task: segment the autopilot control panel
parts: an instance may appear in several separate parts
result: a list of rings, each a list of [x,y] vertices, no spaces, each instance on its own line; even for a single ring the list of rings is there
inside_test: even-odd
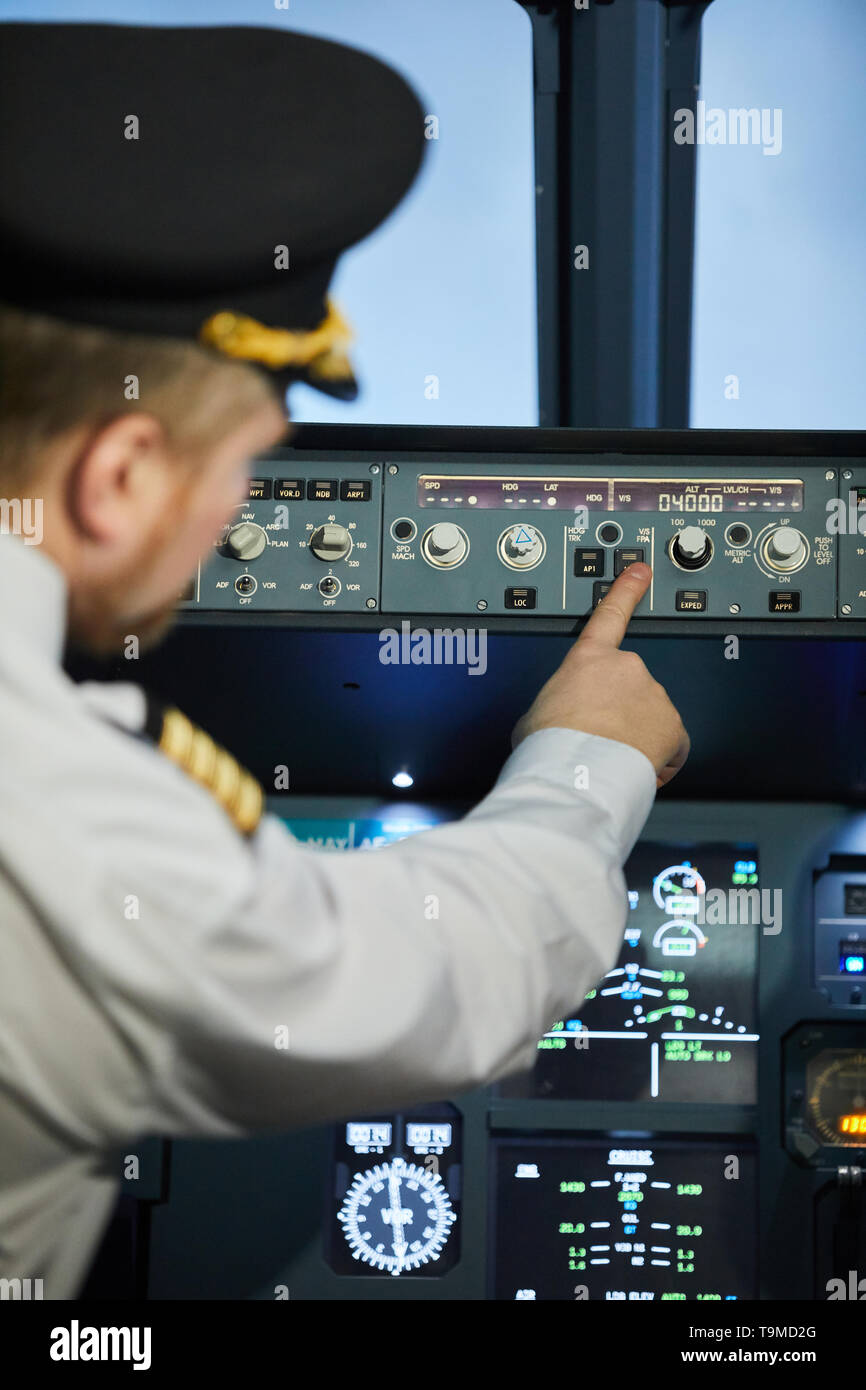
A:
[[[652,565],[653,583],[636,611],[636,620],[766,620],[778,627],[807,620],[826,624],[866,618],[866,438],[848,435],[843,456],[831,452],[836,439],[814,436],[739,440],[735,432],[722,446],[700,446],[700,432],[684,432],[668,452],[641,450],[644,431],[629,432],[628,449],[602,448],[593,431],[546,431],[558,447],[508,448],[510,435],[525,436],[526,431],[443,430],[444,444],[472,439],[476,448],[411,449],[411,432],[360,427],[350,432],[355,448],[311,447],[318,439],[256,459],[247,499],[221,531],[180,604],[186,611],[332,619],[435,614],[525,625],[540,619],[573,619],[590,613],[623,568],[639,559]],[[322,426],[325,441],[336,434]]]

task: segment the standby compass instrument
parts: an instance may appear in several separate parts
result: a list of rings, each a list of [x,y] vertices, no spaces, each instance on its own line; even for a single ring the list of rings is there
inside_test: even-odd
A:
[[[461,1190],[461,1116],[454,1107],[446,1104],[421,1107],[411,1113],[352,1120],[336,1127],[331,1219],[328,1228],[329,1261],[336,1274],[390,1277],[440,1275],[454,1264],[459,1251],[458,1221]]]

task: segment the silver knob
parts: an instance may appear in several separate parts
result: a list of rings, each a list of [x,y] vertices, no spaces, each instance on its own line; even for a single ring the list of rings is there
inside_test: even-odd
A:
[[[765,542],[764,551],[765,558],[772,567],[781,570],[789,570],[797,568],[805,559],[807,552],[805,540],[800,532],[790,527],[783,527],[772,531]]]
[[[513,568],[530,568],[539,562],[544,552],[544,541],[540,532],[532,525],[516,524],[508,529],[503,535],[500,542],[500,554],[502,559]]]
[[[250,522],[242,522],[230,529],[225,539],[225,546],[233,557],[241,561],[249,561],[258,557],[264,550],[267,544],[267,536],[262,527]]]
[[[352,541],[349,531],[342,525],[335,523],[327,523],[315,529],[310,540],[310,549],[320,559],[326,562],[333,562],[345,558],[349,553],[352,547]]]
[[[696,561],[704,558],[708,550],[708,538],[705,530],[695,526],[687,526],[677,533],[674,544],[678,559],[689,561]]]
[[[422,546],[425,555],[435,563],[441,566],[451,566],[463,559],[468,549],[467,539],[462,530],[453,523],[441,522],[433,526],[423,539]]]

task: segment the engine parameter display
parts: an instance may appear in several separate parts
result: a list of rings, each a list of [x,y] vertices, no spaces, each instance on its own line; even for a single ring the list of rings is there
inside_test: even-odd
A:
[[[751,1142],[740,1137],[708,1142],[629,1140],[599,1142],[560,1137],[495,1138],[492,1143],[495,1214],[492,1257],[492,1296],[498,1300],[721,1301],[756,1298],[756,1157]]]
[[[759,888],[756,847],[713,843],[672,845],[641,842],[624,867],[629,893],[629,912],[618,962],[568,1017],[556,1021],[540,1042],[533,1072],[500,1081],[500,1095],[593,1100],[754,1103],[757,1095],[757,957],[759,932],[778,930],[776,896]]]

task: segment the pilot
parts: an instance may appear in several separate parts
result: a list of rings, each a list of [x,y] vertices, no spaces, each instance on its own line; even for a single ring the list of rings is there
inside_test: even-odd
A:
[[[66,642],[131,660],[167,629],[179,593],[244,495],[253,458],[286,438],[285,387],[297,380],[347,400],[358,390],[346,349],[350,331],[328,290],[340,254],[382,222],[412,183],[423,157],[423,109],[400,75],[370,56],[341,45],[270,28],[176,28],[6,23],[0,50],[0,766],[0,1278],[41,1280],[46,1299],[79,1293],[119,1191],[123,1160],[140,1136],[243,1136],[450,1096],[532,1065],[539,1036],[615,963],[627,912],[622,868],[657,792],[686,759],[689,741],[675,708],[636,655],[619,650],[631,613],[650,583],[646,565],[626,569],[514,731],[512,750],[493,789],[466,817],[370,853],[330,854],[298,843],[278,818],[262,813],[262,788],[178,710],[159,710],[133,681],[73,683],[61,666]]]

